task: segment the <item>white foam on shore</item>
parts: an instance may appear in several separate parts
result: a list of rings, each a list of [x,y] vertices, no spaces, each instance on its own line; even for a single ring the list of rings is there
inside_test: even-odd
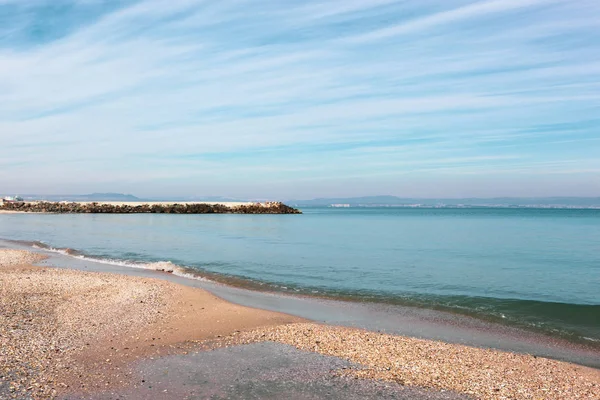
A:
[[[131,268],[135,268],[170,273],[181,277],[208,282],[212,282],[212,281],[204,277],[191,273],[189,268],[183,267],[175,264],[170,261],[161,261],[145,263],[143,262],[130,261],[118,259],[89,257],[84,255],[70,253],[68,249],[62,249],[49,246],[45,247],[34,244],[31,247],[44,251],[61,254],[61,255],[91,262],[99,263]]]
[[[600,339],[598,339],[587,337],[584,336],[583,339],[594,342],[600,342]]]

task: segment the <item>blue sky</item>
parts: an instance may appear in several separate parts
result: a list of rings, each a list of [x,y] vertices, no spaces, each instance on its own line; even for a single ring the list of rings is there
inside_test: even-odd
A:
[[[596,0],[348,0],[340,1],[238,0],[115,1],[111,0],[0,0],[0,192],[49,194],[118,191],[145,196],[176,195],[216,195],[257,198],[300,198],[386,194],[413,197],[600,195],[600,2]]]

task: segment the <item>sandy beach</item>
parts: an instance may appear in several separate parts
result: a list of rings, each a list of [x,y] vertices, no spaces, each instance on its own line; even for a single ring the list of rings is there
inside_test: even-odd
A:
[[[317,324],[288,315],[245,307],[226,302],[203,290],[156,279],[32,266],[42,255],[16,250],[0,250],[0,398],[113,398],[104,393],[142,393],[147,387],[136,371],[140,362],[159,363],[173,356],[183,357],[189,370],[192,365],[189,357],[201,357],[212,349],[246,349],[252,343],[277,343],[298,349],[304,354],[318,354],[351,363],[349,367],[332,368],[332,376],[363,382],[385,382],[410,388],[425,388],[434,392],[413,393],[409,398],[436,398],[444,392],[484,399],[600,399],[600,370],[533,356],[446,343]],[[164,394],[161,398],[177,398]]]
[[[29,264],[40,259],[40,255],[14,250],[0,250],[0,367],[4,389],[18,398],[25,394],[43,398],[70,391],[83,392],[98,390],[107,386],[127,384],[126,364],[138,358],[186,351],[185,346],[190,340],[201,341],[263,326],[278,325],[301,320],[287,315],[243,307],[226,302],[205,291],[186,287],[155,279],[141,279],[112,274],[91,273],[35,267]]]

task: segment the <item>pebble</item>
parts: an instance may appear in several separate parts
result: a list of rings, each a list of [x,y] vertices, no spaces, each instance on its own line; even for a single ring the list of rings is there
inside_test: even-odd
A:
[[[361,365],[358,369],[354,368],[340,371],[340,375],[394,382],[406,385],[446,390],[473,395],[479,399],[554,399],[558,400],[587,399],[600,400],[600,370],[593,369],[541,357],[466,346],[442,342],[391,335],[349,328],[305,323],[299,323],[255,330],[227,338],[227,344],[234,344],[270,341],[291,345],[299,349],[342,358]]]
[[[90,348],[99,346],[99,340],[107,337],[114,332],[136,334],[144,327],[156,320],[156,311],[164,306],[164,284],[159,281],[145,282],[122,275],[102,274],[60,269],[33,267],[28,265],[44,259],[42,255],[25,251],[0,249],[0,399],[7,395],[2,393],[3,381],[9,383],[3,387],[14,394],[26,390],[33,398],[54,398],[68,387],[67,377],[79,376],[81,383],[93,379],[94,367],[80,362],[77,357],[88,352]],[[142,306],[137,302],[141,299],[145,302]],[[111,359],[105,360],[112,365]]]

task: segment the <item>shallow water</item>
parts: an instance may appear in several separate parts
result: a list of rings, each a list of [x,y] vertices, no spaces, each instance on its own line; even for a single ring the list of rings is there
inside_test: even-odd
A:
[[[600,210],[512,209],[410,209],[388,208],[356,209],[306,208],[303,215],[51,215],[37,214],[0,214],[0,237],[28,241],[41,241],[53,247],[75,249],[84,255],[137,265],[165,260],[192,269],[200,276],[244,278],[243,282],[278,290],[373,301],[416,305],[443,309],[530,328],[593,344],[600,342]]]

